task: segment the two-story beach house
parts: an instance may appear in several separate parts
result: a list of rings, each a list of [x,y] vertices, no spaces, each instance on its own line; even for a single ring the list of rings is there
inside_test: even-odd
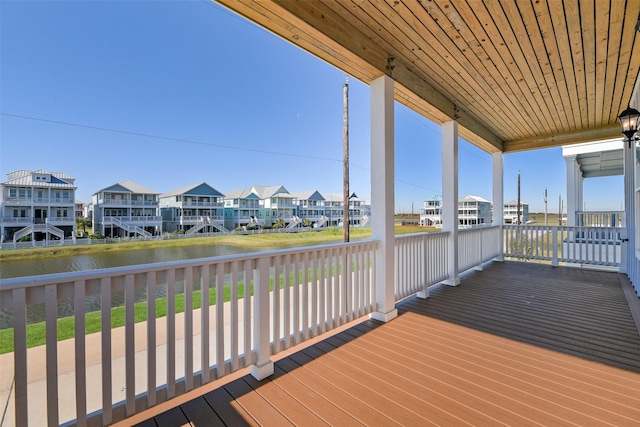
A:
[[[467,195],[460,200],[458,204],[458,215],[461,227],[469,227],[483,225],[490,225],[492,221],[492,209],[491,202],[479,196]]]
[[[492,224],[492,209],[491,202],[478,196],[468,195],[458,201],[458,220],[461,227],[469,227]],[[442,207],[443,203],[440,195],[433,198],[425,201],[423,207],[420,211],[420,218],[419,222],[421,226],[429,226],[442,227]]]
[[[129,180],[126,180],[93,193],[93,231],[108,237],[131,237],[138,236],[149,237],[162,234],[162,218],[159,211],[159,193]]]
[[[512,200],[504,204],[503,211],[504,224],[518,224],[518,200]],[[529,205],[520,201],[520,224],[526,224],[529,219]]]
[[[293,227],[302,222],[296,214],[297,209],[293,202],[294,198],[283,186],[264,186],[254,185],[248,190],[238,190],[227,192],[225,196],[225,227],[231,229],[236,227],[256,225],[261,226],[270,226],[280,219],[284,221],[288,227]]]
[[[224,227],[224,195],[208,184],[204,182],[199,184],[182,187],[159,196],[161,214],[163,221],[163,231],[172,232],[182,231],[188,234],[223,232],[228,232]]]
[[[317,191],[311,190],[290,193],[294,197],[293,202],[296,207],[296,214],[302,221],[307,220],[313,223],[313,228],[322,228],[328,226],[328,218],[325,214],[325,198]]]
[[[442,226],[442,198],[440,195],[436,195],[431,199],[425,200],[423,204],[423,208],[420,209],[420,218],[419,222],[420,226],[424,226],[435,227]]]
[[[356,193],[351,193],[349,197],[349,221],[351,227],[362,227],[370,225],[371,209],[371,201],[359,198]],[[340,227],[343,225],[344,201],[344,197],[342,193],[324,194],[325,202],[325,214],[329,226],[336,227]]]
[[[53,172],[42,170],[19,170],[6,175],[8,180],[0,184],[0,241],[11,240],[15,241],[25,236],[31,236],[31,241],[42,240],[72,238],[75,228],[75,179],[63,173]]]
[[[239,227],[243,227],[255,225],[263,225],[265,221],[258,219],[261,214],[260,208],[259,197],[254,193],[246,189],[228,191],[224,197],[224,227],[231,230]]]

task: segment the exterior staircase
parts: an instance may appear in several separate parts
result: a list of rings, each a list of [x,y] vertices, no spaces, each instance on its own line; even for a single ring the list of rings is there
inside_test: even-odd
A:
[[[359,227],[365,227],[369,225],[370,223],[370,219],[366,214],[362,219],[359,225]]]
[[[145,230],[141,227],[123,222],[123,221],[118,218],[114,217],[109,217],[108,216],[109,220],[105,222],[111,222],[111,224],[115,225],[124,230],[128,232],[129,235],[134,234],[142,235],[144,237],[152,237],[152,234]]]
[[[42,224],[32,224],[20,230],[14,234],[13,239],[14,243],[18,240],[27,235],[38,232],[49,233],[63,240],[64,240],[64,231],[48,223]]]
[[[328,220],[328,217],[324,216],[321,216],[320,220],[315,223],[313,227],[316,228],[320,228],[324,227]]]
[[[292,218],[292,219],[286,227],[288,229],[292,229],[298,226],[302,221],[299,217],[294,215]]]
[[[206,226],[210,226],[214,228],[220,232],[224,234],[230,234],[230,231],[226,229],[223,225],[219,224],[215,221],[213,221],[210,217],[201,217],[195,225],[185,232],[185,235],[192,236],[196,234]]]

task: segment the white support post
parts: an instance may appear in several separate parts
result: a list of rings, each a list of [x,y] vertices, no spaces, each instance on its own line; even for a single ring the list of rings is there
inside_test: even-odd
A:
[[[492,172],[493,176],[492,189],[493,208],[492,219],[493,226],[500,226],[500,234],[503,235],[504,213],[504,177],[503,156],[502,152],[492,154]],[[503,242],[500,246],[500,254],[494,259],[497,261],[504,262],[504,246]]]
[[[620,272],[628,275],[633,281],[633,265],[636,261],[635,240],[635,189],[634,185],[636,153],[635,141],[630,143],[625,139],[623,146],[624,176],[625,214],[625,232],[626,236],[620,236],[624,239],[621,248],[621,259]],[[634,287],[638,290],[638,284],[634,282]]]
[[[582,224],[577,224],[576,217],[577,212],[582,210],[583,196],[583,178],[575,155],[571,156],[565,156],[566,163],[567,183],[567,225],[571,226],[584,225]]]
[[[448,279],[443,282],[448,285],[457,286],[460,282],[458,271],[458,230],[459,226],[458,217],[458,124],[455,120],[442,124],[442,184],[443,188],[442,215],[443,231],[449,232],[447,257],[448,275]]]
[[[372,238],[381,241],[376,258],[374,282],[376,297],[376,308],[370,317],[380,321],[387,322],[398,316],[395,306],[394,259],[394,247],[395,241],[394,226],[394,81],[389,77],[385,75],[371,82],[371,187],[372,197],[371,208]]]
[[[254,277],[254,314],[255,318],[254,329],[254,344],[257,355],[257,359],[255,364],[251,366],[250,371],[253,376],[259,381],[274,374],[274,366],[273,362],[270,358],[270,345],[269,318],[270,310],[269,306],[270,302],[269,293],[269,268],[270,266],[268,257],[261,257],[258,262],[257,269],[257,277]]]

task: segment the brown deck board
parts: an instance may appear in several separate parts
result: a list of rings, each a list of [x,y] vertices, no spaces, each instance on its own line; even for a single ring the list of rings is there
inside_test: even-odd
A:
[[[626,297],[617,274],[524,263],[491,263],[484,271],[466,274],[458,287],[441,286],[432,288],[430,299],[409,298],[398,305],[399,317],[388,323],[367,320],[277,361],[274,376],[259,382],[248,375],[151,419],[159,426],[198,425],[215,425],[218,420],[226,425],[475,425],[601,425],[640,426],[640,335],[632,314],[640,302]]]

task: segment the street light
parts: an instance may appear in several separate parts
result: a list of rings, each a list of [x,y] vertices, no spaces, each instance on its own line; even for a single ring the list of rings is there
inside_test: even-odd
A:
[[[629,148],[631,148],[631,140],[637,140],[637,137],[634,137],[638,130],[638,125],[640,117],[640,112],[637,110],[629,107],[621,113],[618,117],[622,127],[622,133],[626,136],[629,143]]]

